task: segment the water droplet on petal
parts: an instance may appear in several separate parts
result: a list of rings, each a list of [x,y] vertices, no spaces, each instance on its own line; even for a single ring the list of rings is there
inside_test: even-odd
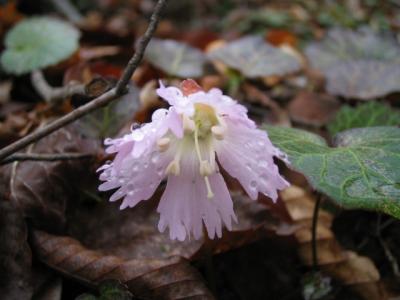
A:
[[[260,179],[262,183],[267,184],[268,182],[268,174],[264,173],[260,175]]]
[[[166,109],[159,109],[155,111],[152,116],[152,121],[158,120],[164,117],[168,114],[168,110]]]
[[[252,169],[252,167],[251,163],[247,162],[249,163],[246,163],[246,167],[250,170]]]
[[[266,144],[264,142],[260,140],[259,142],[258,140],[258,144],[261,148],[262,147]]]
[[[132,168],[132,172],[135,173],[137,172],[139,168],[138,163],[133,163]]]
[[[136,122],[132,124],[130,130],[131,128],[131,132],[135,131],[136,129],[140,128],[141,125],[138,123]]]
[[[104,140],[104,144],[107,145],[113,144],[113,139],[109,138],[107,138]]]
[[[250,182],[250,187],[255,188],[257,187],[257,181],[253,180]]]
[[[141,141],[144,137],[144,135],[141,129],[137,129],[133,131],[132,134],[132,139],[136,141]]]
[[[264,169],[268,168],[269,165],[267,161],[263,160],[262,159],[259,163],[259,167],[262,169]]]
[[[151,155],[151,161],[154,165],[155,164],[159,161],[159,154],[157,152],[153,152]]]

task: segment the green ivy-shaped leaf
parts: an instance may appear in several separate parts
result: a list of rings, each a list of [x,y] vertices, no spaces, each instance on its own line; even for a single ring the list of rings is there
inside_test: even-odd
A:
[[[214,50],[209,53],[209,57],[212,59],[218,60],[230,67],[240,71],[245,77],[252,78],[275,75],[283,75],[295,72],[300,69],[300,63],[295,57],[285,52],[279,48],[273,46],[265,42],[261,36],[245,36],[222,47]]]
[[[206,58],[203,52],[186,44],[173,40],[166,40],[153,38],[150,42],[144,54],[145,58],[152,64],[168,74],[184,78],[191,77],[198,77],[202,76],[204,72],[203,69],[206,59]]]
[[[341,133],[335,139],[336,148],[329,147],[323,138],[309,132],[298,129],[268,126],[266,128],[273,143],[287,154],[292,167],[306,176],[313,187],[329,196],[336,202],[346,208],[353,208],[374,210],[386,213],[400,219],[400,128],[394,127],[373,127],[352,129]]]
[[[7,33],[5,40],[5,45],[6,49],[1,56],[1,64],[6,72],[19,75],[56,64],[67,58],[77,50],[79,43],[80,32],[71,25],[63,21],[49,17],[33,17],[20,22]]]
[[[383,126],[389,126],[400,125],[400,111],[394,109],[382,103],[373,101],[361,104],[354,108],[347,105],[343,106],[336,115],[334,120],[328,125],[328,129],[331,134],[334,135],[342,131],[353,128]]]

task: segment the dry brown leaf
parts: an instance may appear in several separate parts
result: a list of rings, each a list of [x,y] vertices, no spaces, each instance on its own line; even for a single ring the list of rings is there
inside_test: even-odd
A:
[[[357,253],[343,249],[330,229],[333,218],[333,216],[320,208],[316,234],[318,263],[321,270],[325,272],[343,284],[348,286],[362,297],[369,300],[382,300],[389,299],[389,293],[381,281],[379,272],[372,260],[367,257],[358,255]],[[298,252],[300,257],[306,265],[310,266],[313,264],[312,259],[312,247],[311,226],[315,199],[308,194],[305,190],[293,185],[281,193],[281,198],[285,203],[289,214],[295,223],[301,226],[295,234],[295,236],[299,244],[299,248]]]
[[[56,236],[40,231],[33,231],[33,245],[40,260],[52,268],[57,270],[80,281],[92,286],[96,286],[105,280],[112,279],[118,280],[125,283],[134,296],[149,299],[215,299],[205,286],[200,275],[185,259],[178,257],[173,257],[162,259],[138,259],[126,260],[116,256],[103,254],[103,253],[85,248],[81,243],[71,237],[63,236]]]
[[[332,96],[325,94],[317,94],[309,92],[304,91],[299,93],[290,103],[288,107],[289,114],[293,121],[300,123],[319,127],[325,125],[332,120],[336,113],[341,107],[340,103]]]
[[[1,180],[2,188],[0,191],[2,195],[9,195],[11,200],[24,216],[30,218],[34,225],[52,230],[61,229],[65,224],[65,218],[64,214],[68,203],[74,196],[78,190],[74,186],[81,185],[86,177],[94,174],[89,172],[92,160],[71,160],[69,161],[58,161],[54,162],[34,161],[16,162],[5,166],[1,168],[2,176]],[[91,153],[95,154],[98,145],[92,141],[82,139],[71,127],[61,129],[41,140],[28,150],[32,153],[65,153],[63,152]]]
[[[2,299],[15,300],[30,300],[33,293],[31,265],[31,252],[27,240],[27,228],[23,217],[11,202],[2,198],[0,201],[0,294]]]
[[[224,231],[222,238],[213,240],[203,239],[198,240],[188,239],[183,242],[170,240],[168,232],[160,233],[157,228],[159,216],[156,210],[160,194],[156,195],[151,199],[140,203],[137,207],[120,211],[117,204],[107,203],[100,203],[92,207],[82,207],[74,212],[68,219],[70,234],[92,248],[99,249],[105,253],[112,254],[128,259],[163,259],[176,255],[192,260],[196,260],[211,253],[217,254],[240,247],[265,237],[269,234],[285,234],[285,230],[290,232],[290,226],[273,218],[265,205],[251,200],[240,192],[232,193],[236,213],[238,218],[238,223],[233,225],[233,232]],[[96,218],[90,217],[95,214]]]

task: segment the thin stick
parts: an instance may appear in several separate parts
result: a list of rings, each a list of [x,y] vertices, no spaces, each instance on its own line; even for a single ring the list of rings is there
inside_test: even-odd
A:
[[[77,94],[84,94],[86,93],[85,89],[85,85],[81,84],[67,84],[66,86],[54,88],[55,87],[50,86],[44,77],[43,73],[39,70],[31,72],[31,80],[32,84],[37,92],[48,102],[56,102]]]
[[[393,274],[398,278],[400,278],[400,271],[399,264],[395,256],[392,252],[388,244],[384,239],[381,234],[382,229],[383,231],[382,224],[382,214],[379,213],[377,218],[376,235],[379,242],[384,251],[385,255],[391,266]]]
[[[318,268],[318,264],[317,245],[317,232],[318,216],[322,195],[318,194],[315,204],[313,213],[312,226],[312,254],[313,268],[316,272]]]
[[[97,98],[62,117],[42,128],[22,138],[8,146],[0,150],[0,161],[12,154],[24,148],[30,144],[39,140],[60,128],[65,126],[95,110],[106,105],[126,92],[126,86],[140,62],[146,47],[156,28],[161,10],[165,4],[166,0],[159,0],[154,10],[148,27],[144,35],[139,42],[139,47],[126,67],[122,76],[118,82],[116,87],[108,91]]]
[[[7,158],[0,162],[0,165],[2,165],[10,163],[16,161],[47,161],[51,162],[56,161],[73,160],[80,159],[84,159],[93,157],[93,154],[79,153],[60,153],[52,154],[32,153],[16,153],[12,155],[7,157]]]
[[[160,13],[165,4],[166,0],[159,0],[156,5],[153,13],[150,19],[149,25],[144,35],[140,40],[137,49],[134,56],[130,60],[121,77],[116,86],[116,93],[119,94],[123,93],[134,72],[139,64],[143,56],[145,50],[157,26]]]

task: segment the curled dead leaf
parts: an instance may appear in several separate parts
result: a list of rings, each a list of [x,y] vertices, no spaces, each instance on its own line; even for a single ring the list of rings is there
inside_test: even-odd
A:
[[[184,259],[180,257],[173,257],[162,259],[139,259],[125,260],[119,257],[111,255],[106,255],[100,252],[88,249],[75,239],[65,236],[56,236],[40,231],[33,231],[33,245],[40,260],[52,268],[57,270],[62,273],[78,280],[92,286],[96,286],[105,280],[110,279],[118,280],[126,284],[129,289],[135,296],[147,299],[214,299],[212,295],[205,286],[198,272]]]

